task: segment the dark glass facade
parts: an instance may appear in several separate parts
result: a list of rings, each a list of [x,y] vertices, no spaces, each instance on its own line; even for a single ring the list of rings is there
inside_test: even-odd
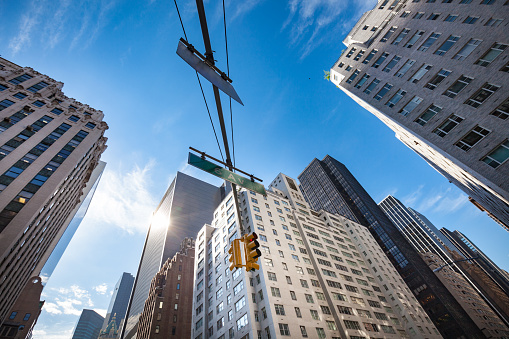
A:
[[[92,310],[84,309],[74,330],[73,334],[72,339],[97,339],[104,319],[101,315]]]
[[[484,338],[485,336],[478,330],[469,317],[412,246],[403,236],[344,165],[330,156],[326,156],[322,161],[314,159],[299,176],[301,190],[313,209],[318,210],[323,209],[331,213],[337,213],[353,220],[367,227],[398,271],[415,296],[443,336],[447,338]]]
[[[124,272],[115,287],[102,328],[104,331],[108,326],[113,317],[115,316],[116,328],[118,329],[120,325],[121,320],[125,317],[127,310],[128,305],[134,282],[134,277],[129,273]]]

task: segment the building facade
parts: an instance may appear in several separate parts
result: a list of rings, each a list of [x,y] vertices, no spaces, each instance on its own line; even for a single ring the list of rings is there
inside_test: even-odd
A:
[[[104,133],[108,126],[103,120],[103,113],[64,95],[62,91],[63,83],[54,80],[28,67],[21,67],[0,57],[0,282],[0,322],[4,321],[20,293],[31,277],[38,276],[46,262],[72,218],[76,208],[81,202],[83,190],[106,147]]]
[[[88,309],[83,309],[79,319],[74,329],[73,334],[71,339],[97,339],[100,333],[100,331],[104,318],[96,312],[92,310]]]
[[[121,338],[132,338],[136,333],[139,316],[142,312],[150,290],[152,279],[168,259],[172,258],[179,250],[182,239],[189,237],[194,238],[203,225],[211,222],[214,210],[225,193],[225,186],[217,187],[182,173],[178,172],[153,215],[152,221],[147,235],[129,304],[126,319],[123,326]]]
[[[228,251],[231,241],[241,236],[236,213],[235,201],[231,192],[216,210],[212,224],[204,226],[198,234],[196,245],[192,338],[281,338],[290,336],[316,338],[360,338],[373,337],[396,338],[441,338],[440,334],[366,227],[338,215],[311,210],[292,179],[280,173],[276,179],[278,186],[270,185],[266,196],[244,190],[239,191],[239,208],[242,213],[242,223],[248,233],[256,231],[262,254],[258,262],[261,269],[248,273],[242,268],[231,272]]]
[[[509,99],[507,90],[509,85],[509,64],[507,58],[509,39],[505,23],[508,19],[507,2],[491,0],[457,0],[435,1],[380,0],[374,8],[363,15],[343,41],[346,48],[331,69],[330,78],[335,85],[392,129],[400,140],[424,159],[435,169],[470,196],[471,201],[509,231],[509,140]]]
[[[111,328],[110,324],[113,318],[115,318],[115,328],[118,329],[122,320],[124,319],[126,314],[128,305],[134,282],[134,277],[130,273],[124,272],[115,287],[107,312],[104,322],[102,326],[101,331],[106,331],[109,326]]]
[[[376,240],[424,309],[443,336],[449,338],[459,338],[463,336],[471,338],[480,338],[484,337],[465,311],[425,262],[421,256],[392,223],[384,213],[345,166],[330,156],[326,156],[322,161],[314,159],[299,176],[300,188],[312,208],[316,210],[322,209],[345,216],[351,220],[365,226]]]
[[[396,198],[390,195],[378,204],[381,208],[405,237],[421,255],[431,268],[437,268],[443,265],[448,265],[434,272],[478,327],[487,337],[496,338],[504,338],[509,337],[508,319],[502,314],[497,314],[498,310],[489,297],[471,281],[468,275],[463,271],[462,267],[453,263],[455,259],[446,249],[455,250],[455,246],[446,239],[440,240],[443,236],[429,220],[417,212],[407,207]]]
[[[182,243],[180,251],[176,253],[174,257],[167,260],[161,269],[155,276],[152,281],[149,295],[145,303],[144,310],[140,317],[136,337],[138,339],[165,338],[190,338],[192,319],[195,243],[193,239],[189,238],[185,238]]]

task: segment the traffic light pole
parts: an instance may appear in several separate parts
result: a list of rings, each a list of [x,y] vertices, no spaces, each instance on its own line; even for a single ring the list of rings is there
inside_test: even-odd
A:
[[[205,48],[205,57],[208,63],[215,66],[215,63],[211,46],[209,33],[207,23],[204,7],[203,0],[196,0],[197,7]],[[226,164],[229,170],[233,171],[233,167],[230,155],[229,145],[225,125],[219,90],[216,85],[212,84],[221,131],[226,157]],[[240,216],[240,211],[236,185],[237,184],[231,183],[233,194],[237,212],[237,221],[240,227],[241,235],[245,233]]]

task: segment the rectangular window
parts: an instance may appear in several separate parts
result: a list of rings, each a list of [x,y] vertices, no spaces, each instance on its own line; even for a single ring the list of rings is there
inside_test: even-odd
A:
[[[5,99],[1,101],[0,102],[0,111],[14,104],[14,102],[10,100],[6,99]]]
[[[408,80],[413,83],[417,83],[432,67],[432,65],[427,64],[423,64],[419,70]]]
[[[356,48],[351,48],[351,50],[347,53],[346,57],[349,58],[351,57],[356,50]]]
[[[418,30],[404,46],[404,47],[409,48],[413,47],[414,45],[424,33],[426,31],[422,30]]]
[[[482,103],[483,103],[494,93],[501,87],[496,85],[485,83],[476,93],[465,102],[465,104],[469,105],[475,108],[479,107]]]
[[[392,59],[386,66],[383,70],[385,72],[390,72],[394,66],[398,63],[401,58],[401,56],[394,56]]]
[[[410,113],[421,103],[423,99],[419,97],[415,96],[413,96],[415,97],[406,104],[399,112],[400,113],[405,116],[406,116]]]
[[[414,121],[422,126],[423,126],[432,118],[442,110],[442,108],[433,104],[432,104],[423,114]]]
[[[401,77],[405,75],[406,73],[412,66],[415,62],[415,60],[410,60],[410,59],[396,72],[395,76],[397,77]]]
[[[494,168],[496,168],[506,161],[509,157],[509,140],[505,140],[503,143],[494,149],[487,155],[482,159],[483,162]]]
[[[423,87],[433,90],[441,83],[442,83],[445,78],[451,74],[451,71],[446,70],[442,69],[432,78],[429,83]]]
[[[374,99],[380,101],[390,90],[393,86],[392,84],[386,83],[383,87],[374,97]]]
[[[392,26],[389,30],[383,37],[380,41],[381,42],[386,42],[392,35],[396,30],[397,28],[396,26]]]
[[[495,43],[484,55],[475,62],[475,64],[481,66],[486,67],[507,48],[508,45],[499,43]]]
[[[359,89],[370,77],[370,75],[366,73],[367,74],[364,74],[362,78],[356,83],[358,84],[355,84],[354,88],[355,88]]]
[[[366,58],[361,62],[364,64],[368,64],[374,56],[378,51],[379,50],[373,49],[367,57],[366,55]]]
[[[45,105],[45,103],[43,101],[37,100],[31,104],[33,104],[33,105],[37,107],[41,107]]]
[[[483,40],[477,39],[470,39],[470,40],[454,57],[453,55],[453,59],[458,60],[463,60],[470,55],[473,51],[482,41]]]
[[[423,17],[424,13],[425,12],[418,12],[414,15],[413,19],[421,19]]]
[[[25,99],[23,98],[27,97],[27,95],[21,92],[19,92],[14,95],[13,96],[18,99]]]
[[[509,116],[509,98],[508,98],[497,107],[491,114],[503,120],[506,120]]]
[[[453,98],[457,96],[459,92],[460,92],[474,79],[463,75],[461,76],[451,86],[442,94],[448,97]]]
[[[427,51],[432,44],[441,36],[441,33],[432,33],[424,42],[418,49],[420,51]]]
[[[43,81],[40,82],[28,88],[27,90],[31,92],[35,93],[44,88],[48,86],[49,86],[49,84]]]
[[[360,58],[364,55],[365,51],[366,50],[360,50],[356,56],[355,55],[354,61],[356,61],[360,60]]]
[[[361,328],[358,322],[356,321],[344,320],[345,327],[348,329],[359,330],[361,330]]]
[[[396,94],[394,94],[392,98],[387,101],[385,105],[390,107],[391,108],[395,106],[404,96],[407,92],[403,90],[399,89]]]
[[[444,20],[444,21],[449,22],[454,22],[458,16],[459,15],[448,15]]]
[[[485,25],[485,26],[496,27],[500,25],[502,23],[503,19],[498,19],[490,18]]]
[[[378,68],[385,60],[389,54],[385,52],[375,61],[375,63],[370,67]]]
[[[440,13],[433,13],[426,19],[429,20],[437,20],[440,15]]]
[[[473,24],[480,18],[477,16],[468,16],[468,17],[464,19],[463,23],[468,24]]]
[[[32,78],[34,78],[30,75],[28,74],[24,74],[22,75],[17,77],[10,80],[9,82],[15,85],[17,85],[23,82]]]
[[[363,92],[366,94],[370,94],[373,90],[380,82],[380,80],[375,78]]]
[[[486,136],[490,133],[490,131],[480,126],[477,126],[469,132],[460,140],[455,144],[456,146],[465,151],[469,150]]]
[[[352,83],[355,78],[359,75],[360,71],[359,69],[356,69],[352,74],[347,80],[347,81],[345,82],[349,84]]]
[[[279,323],[280,334],[283,336],[290,336],[290,331],[288,325],[289,324],[283,324]]]
[[[438,136],[443,137],[448,134],[451,130],[464,120],[463,118],[458,116],[454,114],[453,114],[445,120],[442,124],[433,131],[433,133],[437,134]]]
[[[460,36],[456,36],[450,35],[447,40],[436,50],[434,54],[439,55],[443,55],[451,48],[452,48],[455,43],[459,40]]]
[[[392,43],[394,45],[398,45],[406,36],[409,33],[410,29],[406,28],[404,28],[400,33],[394,40]]]

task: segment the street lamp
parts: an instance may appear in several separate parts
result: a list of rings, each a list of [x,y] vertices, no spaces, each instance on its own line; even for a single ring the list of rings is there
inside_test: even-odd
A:
[[[478,257],[474,257],[458,260],[454,261],[438,267],[439,268],[434,269],[433,272],[437,272],[444,268],[445,267],[459,262],[471,260],[477,259],[480,257],[476,256]]]

